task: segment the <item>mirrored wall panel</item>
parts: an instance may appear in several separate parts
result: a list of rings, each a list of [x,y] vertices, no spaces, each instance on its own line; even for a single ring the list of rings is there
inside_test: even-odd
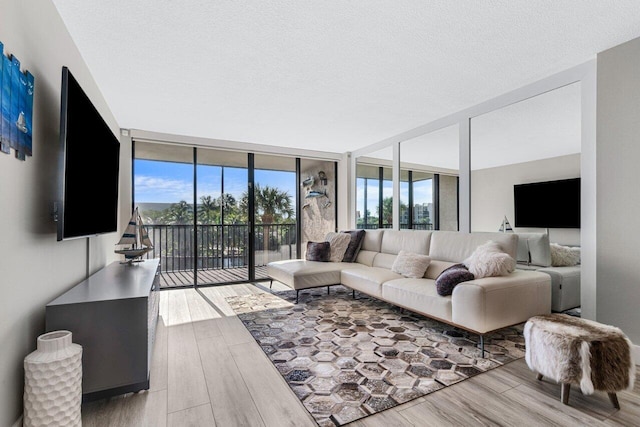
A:
[[[580,245],[579,223],[580,209],[579,187],[581,139],[581,94],[580,83],[575,83],[471,119],[471,231],[486,231],[548,232],[550,240],[563,244]]]
[[[400,228],[406,229],[429,230],[444,230],[457,231],[459,212],[458,206],[459,180],[459,125],[455,125],[402,142],[400,146]]]

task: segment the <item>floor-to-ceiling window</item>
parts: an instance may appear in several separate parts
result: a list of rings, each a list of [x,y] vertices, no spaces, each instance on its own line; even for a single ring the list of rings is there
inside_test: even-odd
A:
[[[299,183],[299,158],[258,154],[134,141],[134,174],[133,193],[134,205],[139,208],[155,248],[147,256],[161,258],[163,287],[202,285],[245,281],[266,278],[266,264],[271,261],[291,259],[298,257],[299,213],[298,187]],[[318,194],[319,199],[334,200],[336,195],[327,196]]]

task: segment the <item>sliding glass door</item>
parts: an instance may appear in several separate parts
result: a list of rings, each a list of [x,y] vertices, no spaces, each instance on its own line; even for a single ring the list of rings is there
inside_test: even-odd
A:
[[[197,191],[198,283],[222,283],[249,280],[248,219],[248,210],[246,202],[248,178],[248,165],[247,154],[243,153],[206,149],[197,149],[196,187]]]
[[[264,155],[255,155],[254,166],[254,174],[255,250],[255,267],[256,279],[266,278],[266,266],[268,262],[296,258],[298,237],[296,231],[297,205],[296,188],[298,180],[296,174],[296,160],[292,158]]]
[[[192,148],[161,144],[136,143],[133,164],[133,198],[153,244],[153,250],[146,255],[149,258],[160,258],[161,280],[161,287],[172,287],[189,286],[195,284],[194,212],[193,205],[194,183],[194,152]]]

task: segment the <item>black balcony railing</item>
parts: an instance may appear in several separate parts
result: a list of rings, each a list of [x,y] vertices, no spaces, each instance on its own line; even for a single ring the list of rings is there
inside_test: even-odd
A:
[[[221,269],[247,267],[249,263],[249,228],[247,224],[198,224],[197,229],[197,252],[194,243],[194,225],[145,225],[154,246],[153,250],[146,254],[146,258],[160,258],[161,272],[183,271],[196,269]],[[295,224],[255,224],[255,234],[254,249],[256,253],[260,252],[268,255],[256,256],[256,266],[266,265],[271,259],[269,254],[276,254],[275,258],[284,259],[290,259],[296,257],[296,244],[297,240]]]

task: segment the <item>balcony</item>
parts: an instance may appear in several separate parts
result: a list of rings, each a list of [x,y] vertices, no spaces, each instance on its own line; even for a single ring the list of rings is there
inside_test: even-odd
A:
[[[249,228],[247,224],[199,224],[194,235],[194,225],[146,225],[147,230],[154,245],[154,249],[146,254],[146,258],[159,258],[161,267],[161,288],[167,288],[194,285],[194,270],[197,270],[198,284],[226,283],[249,280]],[[295,258],[297,251],[296,224],[256,224],[254,245],[255,259],[255,279],[266,279],[266,266],[268,262]]]

